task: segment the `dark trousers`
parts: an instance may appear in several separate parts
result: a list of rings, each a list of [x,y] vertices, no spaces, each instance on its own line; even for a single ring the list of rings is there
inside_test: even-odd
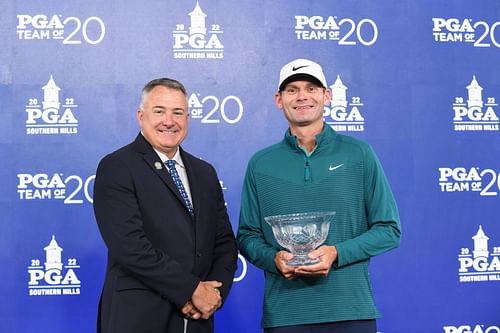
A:
[[[273,328],[268,328],[264,329],[264,333],[376,333],[377,331],[376,324],[376,320],[360,320],[356,321],[345,321],[328,323],[314,324],[290,326],[277,327]]]

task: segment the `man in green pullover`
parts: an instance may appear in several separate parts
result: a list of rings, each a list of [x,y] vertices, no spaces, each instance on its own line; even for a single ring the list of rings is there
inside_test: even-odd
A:
[[[243,187],[239,227],[237,237],[240,251],[250,262],[265,272],[265,286],[262,325],[266,333],[297,332],[376,333],[376,318],[381,317],[375,305],[368,270],[370,258],[399,246],[401,230],[398,211],[391,189],[378,159],[371,146],[360,140],[337,133],[323,122],[323,107],[331,101],[331,93],[320,65],[310,60],[296,59],[281,68],[278,89],[275,98],[276,106],[281,109],[290,125],[282,141],[258,152],[249,161]],[[263,219],[268,216],[283,214],[336,211],[325,243],[308,255],[321,261],[316,264],[290,267],[286,262],[294,256],[278,245],[271,228]]]

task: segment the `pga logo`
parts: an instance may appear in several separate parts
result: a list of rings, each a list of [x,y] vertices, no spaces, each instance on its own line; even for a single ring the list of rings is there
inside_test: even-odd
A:
[[[21,14],[17,15],[18,21],[17,29],[27,29],[28,26],[31,26],[37,29],[65,29],[63,24],[57,15],[53,15],[50,19],[45,15],[36,15],[34,16]]]
[[[28,285],[33,286],[38,286],[41,282],[45,282],[45,284],[54,286],[59,285],[79,285],[81,282],[76,275],[73,269],[68,269],[63,276],[61,270],[53,268],[46,271],[42,269],[30,269],[28,272],[30,277]]]
[[[311,17],[298,15],[294,17],[296,21],[295,29],[304,29],[305,25],[312,29],[332,30],[336,30],[340,29],[340,28],[336,21],[334,17],[330,16],[325,20],[322,16],[313,16]]]
[[[27,117],[25,123],[27,135],[38,134],[77,134],[78,121],[73,113],[78,107],[73,98],[69,97],[65,98],[61,98],[61,88],[56,83],[51,73],[48,83],[42,87],[43,93],[43,100],[36,97],[29,98],[25,110]]]
[[[453,109],[454,113],[453,122],[455,131],[498,131],[499,119],[495,112],[494,107],[498,105],[495,97],[487,97],[483,98],[483,89],[480,85],[474,74],[469,85],[466,86],[467,92],[467,97],[455,97],[455,103],[453,103]]]
[[[477,325],[473,327],[472,327],[468,325],[463,325],[458,327],[452,326],[445,326],[443,327],[444,331],[442,332],[447,333],[500,333],[500,329],[498,326],[494,326],[484,327],[484,325]]]
[[[63,248],[60,247],[53,235],[49,245],[43,248],[45,252],[45,260],[35,259],[31,259],[31,263],[28,269],[29,278],[28,285],[30,296],[59,295],[76,295],[80,294],[80,286],[81,282],[74,271],[80,268],[76,258],[71,258],[64,262],[62,256]]]
[[[467,168],[459,167],[457,168],[439,168],[440,175],[439,182],[448,182],[450,177],[451,177],[453,181],[461,182],[466,181],[481,181],[482,179],[479,174],[476,168],[472,167],[467,172]]]
[[[86,43],[93,45],[101,43],[105,35],[105,23],[98,17],[89,17],[82,22],[79,17],[67,17],[63,19],[61,15],[52,15],[51,17],[41,14],[35,15],[17,14],[18,23],[16,27],[19,40],[47,40],[51,39],[58,40],[62,40],[62,44],[82,44],[81,36]],[[65,32],[66,26],[72,29],[65,38]]]
[[[499,257],[494,256],[490,263],[487,258],[483,257],[471,258],[467,257],[459,258],[460,266],[459,273],[465,273],[469,272],[469,269],[473,269],[476,272],[500,272],[500,261]]]
[[[357,107],[353,107],[350,111],[345,109],[347,108],[340,106],[336,106],[331,108],[328,107],[324,107],[324,111],[323,116],[326,117],[330,116],[332,120],[339,122],[345,122],[343,121],[352,122],[354,121],[363,122],[364,118]]]
[[[54,173],[52,176],[46,173],[32,174],[22,173],[17,175],[18,181],[17,192],[21,200],[63,199],[65,204],[83,204],[82,195],[89,203],[93,203],[92,190],[92,184],[95,178],[94,174],[85,179],[77,175],[72,175],[64,177],[62,173]]]
[[[496,30],[500,26],[500,22],[489,23],[481,20],[473,22],[472,19],[446,18],[432,18],[433,24],[433,28],[432,33],[436,42],[464,42],[475,47],[489,47],[494,46],[500,49],[500,45]]]
[[[67,108],[61,115],[58,109],[52,108],[44,110],[37,109],[31,108],[33,109],[26,109],[28,116],[26,123],[27,125],[36,124],[40,121],[46,124],[78,124],[78,121],[72,113],[71,109]]]
[[[488,107],[484,113],[482,108],[478,106],[474,106],[469,108],[462,106],[455,106],[453,107],[455,114],[453,120],[461,122],[465,120],[476,121],[498,121],[499,119],[491,106]]]
[[[442,18],[432,18],[434,24],[433,31],[438,32],[442,32],[443,28],[447,31],[452,32],[473,32],[475,31],[471,23],[471,19],[465,19],[461,21],[459,19],[455,18],[446,19]]]
[[[190,26],[181,23],[176,25],[176,29],[173,33],[174,43],[173,47],[174,51],[190,50],[203,51],[223,51],[223,46],[219,38],[219,37],[223,32],[219,24],[215,24],[207,25],[206,19],[207,15],[202,10],[198,2],[191,13],[189,13],[190,19]],[[197,55],[194,57],[209,58],[207,55]],[[220,54],[215,57],[212,53],[211,58],[222,58]],[[180,55],[177,51],[176,54]],[[200,54],[204,54],[202,51]]]
[[[497,196],[500,191],[500,174],[496,170],[487,168],[481,170],[477,167],[472,167],[468,169],[461,167],[454,168],[442,167],[439,170],[439,184],[442,192],[466,192],[470,191],[479,192],[481,196]]]
[[[55,174],[51,177],[47,174],[42,173],[40,174],[17,174],[18,180],[18,185],[17,190],[20,199],[26,200],[43,199],[64,199],[66,195],[66,185],[59,174]]]
[[[195,34],[191,35],[181,34],[174,34],[174,44],[173,49],[183,49],[186,44],[193,49],[223,49],[223,46],[219,39],[217,35],[213,34],[206,40],[204,34]]]
[[[65,184],[59,174],[55,174],[50,178],[48,174],[37,174],[33,175],[29,174],[18,174],[19,183],[18,185],[18,189],[27,189],[29,185],[39,189],[54,188],[65,188]]]

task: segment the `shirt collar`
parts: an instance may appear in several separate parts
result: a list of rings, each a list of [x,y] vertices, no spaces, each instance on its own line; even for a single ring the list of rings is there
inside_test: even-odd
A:
[[[178,165],[183,168],[184,168],[184,166],[180,153],[180,149],[178,148],[172,159],[173,160],[175,160]],[[153,146],[153,148],[164,164],[169,159],[167,155],[161,152],[155,148]]]

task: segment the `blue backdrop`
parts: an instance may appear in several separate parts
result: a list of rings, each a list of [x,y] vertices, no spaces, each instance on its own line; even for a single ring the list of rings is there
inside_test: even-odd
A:
[[[104,274],[106,250],[98,232],[92,209],[92,188],[97,162],[107,153],[133,140],[138,131],[135,115],[142,86],[151,79],[164,76],[181,80],[189,91],[190,133],[182,147],[216,166],[235,231],[238,223],[240,192],[247,161],[255,151],[281,139],[288,125],[273,101],[281,66],[296,57],[310,58],[322,64],[334,94],[331,106],[325,108],[324,120],[337,131],[367,140],[376,150],[393,187],[402,218],[403,234],[401,248],[372,260],[371,273],[376,300],[384,317],[378,321],[379,332],[500,333],[500,143],[498,99],[500,95],[500,2],[484,0],[479,3],[455,0],[307,1],[290,0],[196,1],[151,0],[147,1],[28,1],[0,0],[0,150],[4,167],[0,168],[0,256],[1,272],[0,332],[93,332],[99,295]],[[259,332],[263,282],[262,272],[240,258],[235,284],[226,305],[215,317],[219,332]]]

